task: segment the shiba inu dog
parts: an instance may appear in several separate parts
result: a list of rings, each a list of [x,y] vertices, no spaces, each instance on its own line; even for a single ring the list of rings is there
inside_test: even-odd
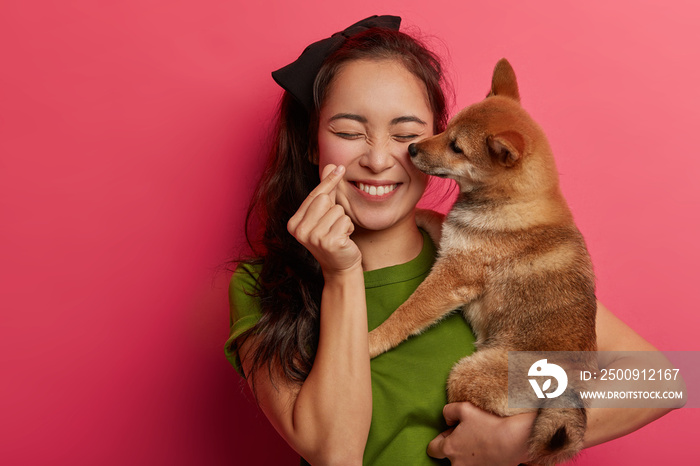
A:
[[[594,276],[586,246],[560,190],[553,155],[543,131],[522,108],[515,73],[504,58],[495,66],[490,93],[486,99],[459,112],[450,122],[444,132],[409,146],[409,153],[414,164],[425,173],[455,179],[461,192],[443,224],[437,259],[429,275],[411,296],[381,325],[370,333],[370,356],[375,357],[434,324],[455,309],[461,309],[476,335],[476,352],[453,366],[447,385],[449,402],[468,401],[483,409],[502,416],[535,410],[508,408],[508,351],[596,351],[595,321],[596,307]],[[538,411],[529,440],[529,452],[533,463],[551,465],[570,459],[581,449],[586,426],[586,414],[582,403],[576,408],[549,408],[546,400]],[[579,398],[572,389],[567,395]]]

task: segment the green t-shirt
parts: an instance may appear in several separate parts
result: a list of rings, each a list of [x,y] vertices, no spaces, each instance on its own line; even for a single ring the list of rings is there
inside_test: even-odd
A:
[[[426,450],[429,442],[447,427],[441,411],[446,403],[446,381],[453,364],[473,351],[474,336],[460,313],[454,313],[436,325],[417,336],[409,339],[392,350],[371,360],[371,369],[373,405],[371,426],[363,460],[363,465],[380,466],[394,466],[399,464],[409,466],[449,464],[447,460],[439,461],[428,456]],[[424,246],[418,257],[406,263],[364,273],[369,330],[376,328],[412,293],[428,274],[435,258],[435,247],[424,232]],[[254,325],[259,317],[258,303],[243,291],[254,286],[254,280],[245,272],[237,271],[232,278],[230,290],[230,301],[234,318],[231,328],[231,335],[226,345],[226,356],[238,371],[237,355],[229,348],[233,339]]]

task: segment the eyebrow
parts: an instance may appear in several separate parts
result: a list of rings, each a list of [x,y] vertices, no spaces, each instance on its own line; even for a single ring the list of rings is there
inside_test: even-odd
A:
[[[360,115],[348,113],[338,113],[330,118],[329,121],[330,122],[340,119],[347,119],[355,121],[362,123],[367,123],[368,121],[366,118]],[[410,122],[414,122],[423,125],[427,125],[427,123],[416,116],[410,115],[394,118],[390,123],[391,126],[396,125],[402,123]]]
[[[367,119],[364,117],[360,115],[347,113],[340,113],[333,116],[329,119],[329,123],[330,122],[340,119],[348,119],[362,123],[367,123]]]
[[[393,125],[409,122],[414,122],[418,123],[422,125],[427,125],[427,123],[419,118],[415,116],[411,115],[407,116],[404,116],[398,117],[392,120],[390,124]]]

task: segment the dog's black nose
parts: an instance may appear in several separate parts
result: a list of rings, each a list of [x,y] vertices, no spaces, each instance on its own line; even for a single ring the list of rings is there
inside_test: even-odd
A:
[[[416,145],[417,144],[413,143],[408,146],[408,150],[409,154],[411,157],[415,157],[417,154],[417,150]]]

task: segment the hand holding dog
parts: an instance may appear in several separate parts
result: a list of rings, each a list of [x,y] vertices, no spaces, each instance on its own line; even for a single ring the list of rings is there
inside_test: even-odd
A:
[[[434,438],[428,446],[427,452],[429,456],[440,459],[448,458],[453,466],[479,466],[490,465],[514,466],[527,461],[527,441],[536,412],[506,417],[500,417],[482,410],[467,402],[459,402],[446,405],[442,411],[448,425],[455,426]]]
[[[336,204],[336,188],[343,177],[344,167],[330,164],[324,167],[320,184],[311,192],[288,222],[287,229],[305,248],[309,250],[319,263],[325,277],[345,272],[361,266],[362,258],[360,250],[350,237],[354,230],[354,226],[351,220],[346,214],[342,206]]]

